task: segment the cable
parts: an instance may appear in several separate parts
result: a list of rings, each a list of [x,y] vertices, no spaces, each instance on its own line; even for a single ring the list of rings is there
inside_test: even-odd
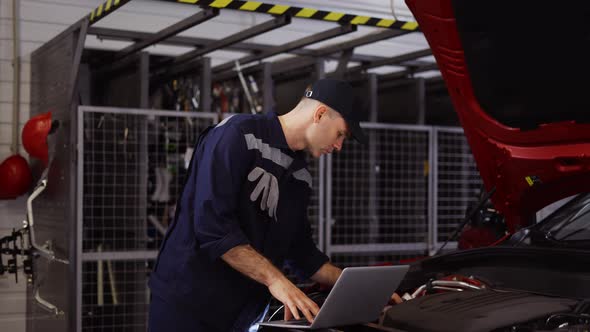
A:
[[[511,233],[507,232],[506,234],[499,239],[493,243],[488,246],[495,246],[499,244],[508,238],[512,235]]]
[[[589,307],[590,307],[590,299],[584,299],[578,303],[573,311],[573,312],[577,314],[581,314],[587,312]]]
[[[314,298],[314,297],[318,297],[324,294],[321,292],[314,292],[307,295],[311,300],[317,303],[321,308],[321,303],[319,303],[318,304],[319,298],[317,302]],[[281,311],[284,307],[284,305],[282,305],[272,313],[268,319],[265,321],[271,321],[277,313]]]
[[[578,314],[564,313],[560,313],[558,314],[554,314],[552,315],[548,318],[547,319],[545,323],[546,325],[550,325],[552,320],[556,319],[557,318],[571,318],[576,319],[579,321],[576,323],[580,323],[580,320],[584,321],[581,323],[587,324],[587,323],[590,319],[590,315],[584,314]]]
[[[458,226],[454,233],[448,238],[440,248],[436,251],[435,256],[439,254],[442,250],[448,243],[450,240],[454,239],[465,226],[471,219],[481,208],[485,203],[496,191],[495,185],[491,190],[484,195],[478,203],[467,215],[462,222]]]
[[[273,313],[267,320],[267,321],[271,321],[274,316],[279,312],[280,312],[280,310],[284,308],[284,305],[281,306],[277,309]]]

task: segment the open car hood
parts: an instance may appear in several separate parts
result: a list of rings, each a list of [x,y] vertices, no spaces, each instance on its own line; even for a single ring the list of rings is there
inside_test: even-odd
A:
[[[448,0],[406,0],[431,48],[444,79],[487,190],[496,189],[491,201],[504,216],[511,232],[529,224],[538,210],[558,200],[590,189],[590,65],[590,2],[578,2],[556,7],[529,1],[500,4],[492,1]]]

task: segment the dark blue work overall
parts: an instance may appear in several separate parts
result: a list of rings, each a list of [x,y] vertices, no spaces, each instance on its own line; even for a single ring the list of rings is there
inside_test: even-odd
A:
[[[302,278],[308,278],[329,260],[314,244],[307,216],[307,209],[311,191],[312,181],[303,152],[294,152],[289,148],[277,116],[273,113],[262,115],[235,115],[210,130],[195,147],[190,173],[177,206],[176,216],[166,235],[149,283],[152,293],[149,322],[149,330],[153,332],[170,331],[245,331],[260,316],[271,297],[266,287],[239,273],[224,262],[220,256],[237,245],[249,244],[278,267],[282,267],[285,262],[292,266]]]

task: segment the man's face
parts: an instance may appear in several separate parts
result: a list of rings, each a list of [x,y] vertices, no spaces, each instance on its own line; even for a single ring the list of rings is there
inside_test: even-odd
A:
[[[319,105],[314,113],[314,121],[308,133],[308,150],[315,158],[319,158],[321,155],[331,153],[335,150],[340,152],[344,141],[348,135],[347,125],[343,117],[337,112],[328,108],[324,105]]]

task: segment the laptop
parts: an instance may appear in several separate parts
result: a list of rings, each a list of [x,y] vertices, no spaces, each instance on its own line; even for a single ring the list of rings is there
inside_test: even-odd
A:
[[[378,319],[381,312],[409,269],[409,265],[399,265],[397,266],[355,267],[345,268],[323,304],[313,322],[309,323],[306,319],[284,321],[282,320],[263,322],[258,325],[262,326],[307,329],[314,329],[367,323]]]

